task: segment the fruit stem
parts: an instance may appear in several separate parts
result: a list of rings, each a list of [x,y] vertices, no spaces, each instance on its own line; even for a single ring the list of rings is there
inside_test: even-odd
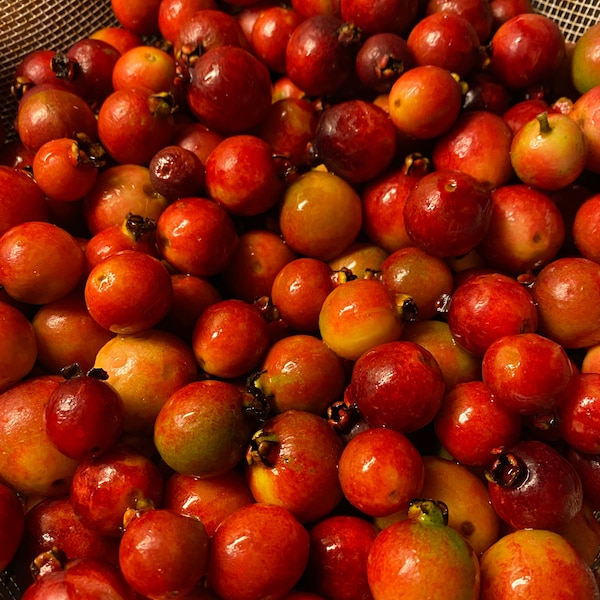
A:
[[[527,468],[521,459],[512,452],[504,451],[500,451],[490,468],[484,472],[487,480],[507,488],[510,487],[517,487],[526,479],[528,472]]]
[[[552,128],[550,125],[548,117],[548,113],[549,112],[545,111],[535,116],[540,126],[540,135],[547,135],[552,132]]]

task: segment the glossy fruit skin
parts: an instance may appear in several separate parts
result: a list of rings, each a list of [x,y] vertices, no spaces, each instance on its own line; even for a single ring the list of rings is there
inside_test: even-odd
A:
[[[281,597],[288,593],[299,580],[307,564],[309,555],[309,535],[305,527],[298,522],[289,511],[282,507],[258,503],[254,503],[236,511],[222,523],[212,539],[207,576],[208,583],[223,600],[255,600],[256,598]],[[270,556],[269,566],[264,565],[263,556]]]
[[[274,280],[283,267],[297,258],[297,254],[289,247],[278,233],[267,229],[257,228],[244,231],[238,236],[238,241],[229,261],[220,274],[218,283],[223,294],[245,301],[251,304],[264,297],[270,297]]]
[[[590,372],[586,373],[575,373],[572,377],[570,384],[561,396],[558,405],[557,412],[559,416],[559,430],[563,439],[573,448],[582,453],[591,455],[600,454],[600,445],[598,441],[599,415],[598,408],[600,399],[598,392],[600,381],[600,373]]]
[[[591,25],[577,41],[574,47],[570,65],[571,77],[576,90],[581,94],[585,93],[599,83],[598,76],[598,59],[597,55],[598,35],[599,27]]]
[[[127,524],[119,546],[119,567],[125,579],[137,593],[154,599],[169,598],[175,593],[185,594],[193,589],[203,576],[207,567],[209,538],[201,521],[193,517],[188,517],[171,510],[155,508],[136,514]]]
[[[3,532],[3,536],[4,542],[1,549],[0,558],[0,571],[3,571],[10,563],[15,555],[20,544],[23,536],[25,525],[25,520],[24,509],[20,499],[12,488],[4,484],[0,484],[0,525]]]
[[[47,89],[39,91],[35,90],[29,95],[23,98],[18,109],[16,126],[21,140],[25,147],[34,153],[46,142],[54,139],[72,136],[74,132],[82,132],[93,140],[97,138],[97,123],[95,115],[91,108],[83,98],[73,92],[62,89]]]
[[[523,13],[511,18],[497,29],[491,40],[494,48],[489,68],[501,81],[511,89],[522,89],[549,81],[559,68],[565,56],[565,42],[561,32],[555,22],[542,15],[531,13]],[[535,53],[538,58],[534,63],[523,60],[527,53]]]
[[[333,600],[371,600],[372,596],[367,582],[366,565],[369,550],[378,532],[378,528],[365,518],[351,515],[332,515],[321,520],[309,529],[310,539],[310,553],[306,579],[309,583],[309,589]]]
[[[252,422],[246,415],[244,408],[244,394],[232,383],[216,380],[201,380],[190,383],[175,391],[163,405],[157,417],[154,428],[154,443],[163,460],[174,470],[179,473],[204,477],[222,474],[237,465],[243,457],[252,433]]]
[[[147,165],[156,152],[170,143],[175,131],[170,99],[147,88],[137,87],[114,90],[102,104],[98,116],[98,135],[102,144],[110,156],[119,164],[132,164]]]
[[[371,427],[353,437],[345,446],[339,461],[339,476],[344,496],[349,502],[363,513],[372,517],[384,517],[407,508],[410,501],[420,495],[424,479],[423,461],[417,449],[404,434],[386,427]]]
[[[257,377],[253,379],[253,386],[259,390],[267,397],[271,409],[278,414],[290,409],[305,410],[322,416],[330,404],[342,397],[346,381],[346,372],[341,359],[317,337],[304,334],[290,334],[270,346],[259,367]]]
[[[252,28],[250,42],[254,52],[271,71],[278,73],[285,73],[287,43],[293,31],[304,20],[297,12],[288,7],[272,6],[259,13]]]
[[[172,295],[170,275],[165,266],[156,258],[142,252],[127,250],[107,258],[92,269],[87,278],[84,291],[86,304],[91,315],[100,325],[115,333],[132,334],[153,327],[165,316],[170,306]],[[144,282],[144,286],[133,286],[134,277],[139,278]]]
[[[530,270],[535,271],[543,267],[556,257],[564,241],[567,227],[563,216],[556,202],[552,200],[549,194],[523,184],[508,184],[492,190],[492,214],[486,235],[476,249],[488,265],[505,273],[517,276]]]
[[[124,164],[111,166],[104,169],[99,175],[95,185],[83,201],[83,211],[86,224],[92,235],[111,226],[122,226],[124,217],[129,213],[156,221],[164,210],[168,203],[167,199],[156,191],[152,186],[148,167],[141,165]]]
[[[231,257],[238,239],[236,228],[229,214],[215,202],[207,198],[199,197],[191,197],[177,200],[168,206],[157,221],[157,244],[162,257],[178,271],[203,277],[217,275],[225,266]]]
[[[31,322],[27,318],[19,309],[5,302],[0,302],[0,323],[2,327],[3,335],[0,344],[0,392],[7,389],[27,375],[33,367],[37,359],[38,353],[38,343],[36,333]]]
[[[459,116],[461,105],[461,93],[458,84],[449,71],[434,65],[421,65],[404,72],[394,83],[388,94],[388,110],[393,123],[401,133],[411,138],[421,140],[433,139],[449,130]]]
[[[583,496],[581,480],[572,464],[554,448],[544,442],[536,440],[524,440],[498,454],[497,461],[487,470],[488,489],[492,506],[500,518],[516,529],[531,528],[555,530],[565,524],[577,514],[582,506]],[[518,467],[509,473],[512,468],[505,460],[511,456],[516,458]],[[505,479],[507,475],[510,480],[516,473],[516,479],[510,482]]]
[[[364,353],[370,349],[381,344],[397,340],[401,335],[404,324],[402,317],[402,309],[396,296],[377,279],[355,279],[334,287],[323,302],[319,316],[319,330],[322,339],[337,355],[344,359],[355,361]]]
[[[98,169],[84,152],[76,140],[71,138],[59,138],[43,143],[34,156],[32,167],[36,182],[49,197],[60,201],[70,202],[82,199],[92,189],[98,175]]]
[[[307,95],[316,97],[332,94],[340,90],[351,78],[359,45],[360,35],[354,26],[346,23],[338,16],[319,14],[305,18],[294,30],[288,41],[286,49],[286,73],[290,80]],[[316,47],[319,51],[315,52]]]
[[[542,113],[537,117],[524,125],[515,133],[511,143],[510,151],[511,163],[517,176],[524,183],[539,189],[553,191],[563,188],[574,182],[581,174],[585,168],[588,154],[587,139],[581,127],[570,116],[559,113]]]
[[[482,380],[490,389],[496,400],[510,411],[523,415],[532,415],[546,412],[558,405],[562,393],[569,387],[573,374],[573,367],[565,350],[557,343],[536,333],[523,333],[499,338],[489,346],[482,358]]]
[[[54,444],[62,453],[76,460],[82,460],[102,454],[116,444],[123,430],[123,401],[111,385],[93,372],[86,374],[81,373],[65,380],[50,396],[46,405],[45,418],[47,433]]]
[[[49,221],[49,216],[48,208],[44,194],[32,177],[25,171],[19,168],[15,168],[2,164],[0,168],[0,236],[16,224],[28,221]]]
[[[238,469],[232,469],[223,474],[204,478],[174,473],[166,480],[163,508],[167,508],[188,516],[198,518],[204,525],[208,536],[212,537],[222,522],[237,509],[255,502],[242,471]]]
[[[173,333],[157,328],[150,328],[137,333],[115,335],[97,350],[93,366],[104,370],[108,375],[110,383],[122,399],[124,406],[123,428],[125,433],[148,435],[152,433],[156,416],[171,394],[181,387],[196,380],[198,375],[198,367],[191,346]],[[162,375],[159,380],[155,377],[159,371]]]
[[[458,75],[464,80],[478,65],[480,58],[480,44],[477,32],[469,20],[463,16],[445,11],[439,11],[423,16],[412,28],[407,38],[408,45],[418,65],[436,65]]]
[[[373,426],[388,427],[402,433],[406,433],[416,431],[431,422],[440,407],[445,390],[445,383],[439,366],[429,351],[412,342],[400,340],[378,345],[367,351],[354,363],[351,376],[349,394],[351,401],[355,403],[363,417]]]
[[[522,529],[503,536],[481,557],[481,600],[536,600],[549,597],[573,600],[584,598],[592,600],[598,600],[600,593],[593,574],[581,557],[562,536],[553,532],[536,529]]]
[[[327,108],[320,114],[312,146],[316,159],[322,162],[328,170],[354,184],[366,182],[380,175],[392,162],[397,152],[397,136],[395,127],[384,110],[371,102],[360,100],[348,100]]]
[[[281,201],[279,211],[279,227],[286,243],[298,254],[327,261],[342,253],[358,236],[362,223],[362,213],[360,196],[350,184],[340,177],[332,173],[316,170],[312,170],[303,174],[287,186]]]
[[[28,496],[55,497],[66,494],[78,463],[59,452],[47,436],[44,419],[44,408],[49,396],[60,383],[61,378],[56,376],[36,376],[19,382],[3,392],[0,396],[0,440],[3,450],[0,454],[0,478],[19,492]],[[30,443],[23,445],[19,440],[27,439]]]
[[[30,565],[35,558],[43,552],[51,551],[53,547],[61,549],[68,559],[85,558],[105,561],[116,565],[118,560],[118,538],[105,536],[84,524],[74,510],[68,495],[55,498],[45,498],[27,511],[22,541],[14,561],[15,575],[22,588],[31,583]]]
[[[314,137],[318,120],[318,111],[316,106],[306,98],[297,98],[289,97],[273,101],[269,112],[258,128],[257,132],[260,138],[269,143],[277,155],[284,156],[291,161],[293,166],[308,166],[308,144]]]
[[[478,561],[472,549],[457,532],[445,524],[439,507],[432,501],[419,501],[412,506],[407,519],[399,521],[382,530],[373,543],[367,562],[367,576],[374,600],[388,600],[406,597],[420,597],[425,593],[433,600],[449,598],[478,600],[480,588],[480,574]],[[420,558],[417,562],[412,559],[416,552]]]
[[[277,204],[284,190],[285,182],[283,174],[274,157],[274,151],[268,143],[256,135],[230,135],[214,148],[206,162],[206,189],[211,198],[221,205],[232,215],[253,216],[266,212]]]
[[[270,344],[267,321],[252,304],[235,298],[220,301],[206,308],[197,321],[192,334],[192,349],[200,367],[205,372],[214,377],[233,379],[249,375],[260,363]]]
[[[574,244],[581,255],[585,258],[598,262],[600,258],[600,254],[598,244],[598,233],[595,216],[600,202],[600,195],[594,194],[589,197],[577,208],[572,226],[572,232]]]
[[[271,83],[268,68],[246,50],[235,46],[223,46],[210,49],[199,57],[191,69],[191,79],[187,91],[187,99],[190,110],[200,122],[217,131],[229,134],[243,131],[256,126],[267,116],[271,103]]]
[[[123,519],[126,509],[135,509],[140,500],[150,501],[157,507],[161,505],[164,495],[164,477],[158,466],[148,457],[124,444],[118,444],[99,457],[88,459],[79,464],[74,475],[69,497],[74,511],[84,524],[101,535],[120,538],[123,532]]]
[[[417,306],[417,320],[424,321],[433,318],[437,313],[437,304],[443,294],[451,294],[453,285],[453,275],[447,263],[439,257],[433,256],[415,246],[407,246],[388,255],[379,267],[381,280],[387,288],[396,293],[404,293],[410,296]]]
[[[442,501],[448,508],[448,526],[456,530],[471,546],[478,557],[500,537],[500,521],[490,504],[488,491],[484,482],[466,466],[451,460],[434,455],[423,455],[423,460],[425,476],[420,496],[424,498],[434,498]]]
[[[44,573],[26,589],[23,598],[30,600],[42,600],[49,597],[62,598],[70,598],[73,589],[85,589],[87,598],[99,600],[108,597],[118,600],[135,600],[135,594],[125,581],[117,567],[105,561],[88,558],[77,558],[67,562],[56,570]]]
[[[468,352],[457,343],[446,322],[433,318],[428,320],[412,322],[405,325],[400,339],[416,343],[422,346],[432,354],[441,369],[447,392],[459,383],[472,381],[480,378],[481,367],[479,358]]]
[[[158,47],[143,44],[132,48],[121,54],[112,71],[112,91],[121,90],[133,87],[140,87],[147,88],[156,93],[164,93],[168,92],[175,93],[174,83],[176,74],[175,61],[172,55]]]
[[[74,290],[82,278],[84,267],[84,256],[81,247],[75,238],[63,228],[43,221],[29,221],[15,226],[3,234],[0,240],[0,282],[6,291],[13,299],[27,303],[40,305],[62,298]]]
[[[435,256],[446,257],[461,256],[473,250],[482,240],[487,230],[491,218],[492,204],[490,192],[472,176],[454,169],[443,169],[434,171],[422,177],[408,195],[404,207],[404,221],[407,232],[414,245]]]
[[[493,450],[501,446],[509,447],[517,443],[521,434],[522,426],[521,417],[503,406],[495,399],[490,390],[482,381],[475,380],[457,384],[447,392],[434,421],[435,431],[441,443],[453,458],[463,464],[473,466],[487,466],[493,458]]]
[[[513,136],[509,126],[501,116],[486,110],[470,110],[461,114],[453,126],[436,141],[432,154],[432,163],[436,169],[454,168],[467,172],[487,188],[492,190],[510,182],[514,175],[510,157],[510,149]]]
[[[363,204],[363,230],[370,240],[391,254],[397,250],[412,245],[404,223],[404,207],[408,194],[413,186],[420,178],[431,170],[431,162],[417,153],[408,156],[402,166],[398,168],[393,168],[371,182],[367,183],[361,196]]]
[[[539,333],[546,336],[567,348],[581,348],[591,346],[600,341],[600,329],[591,325],[597,322],[597,314],[600,310],[596,301],[596,291],[600,286],[600,265],[585,258],[575,256],[555,259],[546,265],[538,274],[531,289],[532,296],[536,302],[539,316]]]
[[[488,347],[497,339],[503,336],[536,331],[539,319],[534,301],[529,290],[513,278],[503,274],[493,272],[474,276],[454,290],[451,296],[450,306],[447,314],[448,324],[458,344],[470,352],[478,356],[483,356]]]
[[[283,320],[294,330],[303,333],[314,333],[318,331],[318,322],[320,310],[325,299],[333,288],[332,273],[327,263],[316,258],[300,257],[286,264],[277,274],[273,282],[270,294],[272,301],[277,307]]]
[[[188,197],[202,194],[205,190],[205,167],[195,153],[178,145],[169,145],[157,151],[150,160],[148,168],[151,182],[155,190],[172,201],[182,197]]]
[[[254,433],[246,454],[245,472],[249,487],[256,501],[284,507],[302,523],[315,522],[329,514],[339,503],[343,497],[338,474],[338,464],[343,448],[343,442],[322,416],[305,411],[290,409],[267,420],[261,428]]]

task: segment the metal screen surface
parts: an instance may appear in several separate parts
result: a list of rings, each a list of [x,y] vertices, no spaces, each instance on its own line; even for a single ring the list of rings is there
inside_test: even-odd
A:
[[[41,48],[67,50],[71,44],[103,27],[118,24],[113,14],[110,0],[24,0],[18,1],[0,0],[0,117],[10,139],[16,108],[16,100],[9,94],[15,68],[24,55],[31,51]]]
[[[532,5],[536,11],[554,20],[560,27],[566,40],[570,42],[576,42],[583,33],[592,25],[600,21],[600,2],[597,0],[532,0]]]

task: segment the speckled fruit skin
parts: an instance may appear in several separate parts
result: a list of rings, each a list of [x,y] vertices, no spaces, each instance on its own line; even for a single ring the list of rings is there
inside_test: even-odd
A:
[[[299,580],[308,562],[310,541],[308,531],[285,508],[268,504],[254,503],[237,510],[222,523],[212,539],[207,574],[208,585],[224,600],[255,600],[259,598],[283,598]]]
[[[378,345],[363,354],[354,364],[350,384],[350,396],[366,420],[373,426],[389,427],[403,433],[415,431],[431,422],[439,409],[445,390],[445,385],[441,369],[431,353],[416,343],[400,340]]]
[[[600,594],[593,573],[580,556],[562,536],[553,532],[539,529],[521,529],[503,536],[483,554],[480,560],[481,570],[481,600],[542,600],[547,597],[557,600],[599,600]]]
[[[408,518],[397,522],[382,530],[373,543],[367,562],[367,576],[374,600],[400,600],[404,598],[427,598],[431,600],[479,600],[480,572],[478,560],[473,550],[456,531],[446,525],[439,507],[432,501],[416,502],[409,510]]]
[[[203,477],[222,474],[237,465],[242,458],[252,433],[252,423],[246,416],[244,409],[244,394],[232,383],[216,380],[202,380],[190,383],[174,392],[161,408],[156,420],[154,430],[154,442],[163,460],[176,472]]]
[[[338,464],[343,448],[342,442],[338,435],[321,416],[306,411],[290,409],[266,421],[261,429],[255,433],[246,456],[245,472],[249,487],[257,502],[274,504],[286,508],[302,523],[314,522],[330,513],[339,503],[343,496],[338,474]]]

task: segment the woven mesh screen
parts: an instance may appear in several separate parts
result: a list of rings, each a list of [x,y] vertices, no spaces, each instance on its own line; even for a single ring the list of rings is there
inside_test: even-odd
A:
[[[555,21],[561,29],[566,40],[570,42],[576,42],[586,29],[600,21],[600,2],[597,0],[533,0],[532,5],[536,11],[547,16]]]
[[[13,121],[16,109],[16,102],[10,93],[15,67],[26,53],[39,48],[66,50],[74,42],[105,26],[118,24],[112,12],[110,0],[20,0],[0,0],[0,78],[0,116],[7,132],[7,137],[11,137]]]

